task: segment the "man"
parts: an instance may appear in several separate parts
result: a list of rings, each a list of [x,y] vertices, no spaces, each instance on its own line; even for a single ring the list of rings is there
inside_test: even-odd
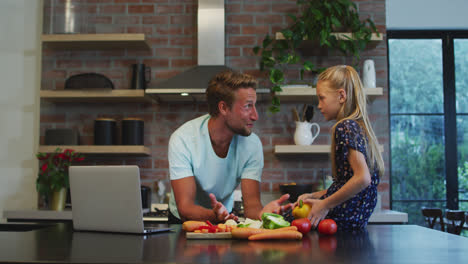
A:
[[[263,165],[263,153],[261,141],[252,131],[253,123],[259,118],[255,107],[257,81],[251,76],[230,71],[226,71],[216,75],[210,82],[206,92],[209,109],[209,114],[199,117],[184,124],[172,134],[169,143],[169,158],[170,176],[172,188],[169,206],[169,223],[180,223],[187,220],[209,220],[215,223],[224,221],[231,218],[238,219],[233,214],[229,214],[233,206],[233,192],[240,182],[243,197],[245,217],[259,219],[263,212],[272,212],[279,213],[291,207],[291,204],[280,206],[289,198],[287,194],[263,207],[260,201],[260,182]]]

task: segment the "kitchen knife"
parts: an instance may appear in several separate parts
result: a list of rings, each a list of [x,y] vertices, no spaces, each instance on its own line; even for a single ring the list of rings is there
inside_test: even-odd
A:
[[[306,110],[305,113],[305,119],[308,123],[309,122],[312,120],[314,114],[314,110],[313,106],[308,105]]]

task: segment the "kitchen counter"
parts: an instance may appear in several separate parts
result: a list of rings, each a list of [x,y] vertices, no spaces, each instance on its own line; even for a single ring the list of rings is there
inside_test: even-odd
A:
[[[9,221],[52,221],[68,221],[72,220],[72,210],[60,211],[38,210],[7,210],[3,212],[3,217]],[[408,222],[408,217],[407,213],[405,213],[389,210],[376,210],[371,216],[369,220],[369,224],[402,224]],[[145,218],[145,221],[167,221],[167,218],[152,218],[148,217],[150,218]]]
[[[26,232],[0,232],[0,263],[12,262],[19,263],[35,262],[76,263],[225,263],[347,263],[351,260],[356,263],[464,263],[468,257],[468,238],[454,235],[414,225],[370,225],[366,230],[354,233],[348,232],[339,232],[333,236],[320,236],[314,230],[305,236],[302,241],[263,241],[217,240],[186,240],[180,225],[173,225],[174,231],[169,233],[161,233],[147,236],[91,232],[73,232],[70,223],[57,223],[52,226]]]

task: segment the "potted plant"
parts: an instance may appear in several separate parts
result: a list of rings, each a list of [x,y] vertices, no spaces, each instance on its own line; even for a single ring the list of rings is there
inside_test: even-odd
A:
[[[62,153],[60,148],[58,148],[52,153],[43,153],[39,152],[36,156],[40,163],[40,167],[37,180],[36,181],[36,189],[41,196],[47,201],[50,209],[60,211],[64,209],[67,190],[69,187],[69,178],[68,169],[72,162],[80,162],[84,160],[84,157],[80,154],[71,149],[65,149]]]
[[[284,69],[290,69],[292,65],[299,66],[300,76],[300,80],[303,80],[305,72],[319,73],[323,68],[316,66],[312,62],[305,60],[300,56],[298,48],[304,40],[315,41],[321,48],[325,47],[331,50],[337,50],[348,56],[353,56],[353,65],[358,64],[360,57],[360,53],[370,41],[372,36],[372,32],[378,33],[374,23],[371,19],[360,20],[356,5],[350,0],[298,0],[297,3],[299,7],[299,15],[288,14],[292,21],[291,25],[281,31],[283,39],[276,39],[271,37],[267,34],[262,43],[262,47],[256,46],[253,51],[258,55],[261,49],[260,66],[260,70],[268,72],[269,79],[273,85],[271,89],[273,95],[272,104],[269,110],[274,113],[279,111],[280,102],[278,97],[273,93],[282,91],[281,86],[285,84],[286,78]],[[337,35],[333,33],[343,31],[351,33],[351,35]]]

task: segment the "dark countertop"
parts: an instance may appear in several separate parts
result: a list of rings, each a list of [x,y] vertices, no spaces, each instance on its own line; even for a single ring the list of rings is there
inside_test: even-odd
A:
[[[466,263],[468,256],[468,238],[458,236],[413,225],[371,225],[364,232],[352,233],[339,232],[334,236],[320,236],[313,230],[301,241],[266,241],[254,242],[234,240],[186,240],[184,232],[180,230],[180,225],[173,226],[176,231],[146,236],[87,232],[73,232],[69,223],[59,223],[45,228],[23,232],[0,232],[0,263],[11,262],[98,263],[194,263],[198,262],[211,263],[261,263],[265,262],[286,263],[403,263]]]

